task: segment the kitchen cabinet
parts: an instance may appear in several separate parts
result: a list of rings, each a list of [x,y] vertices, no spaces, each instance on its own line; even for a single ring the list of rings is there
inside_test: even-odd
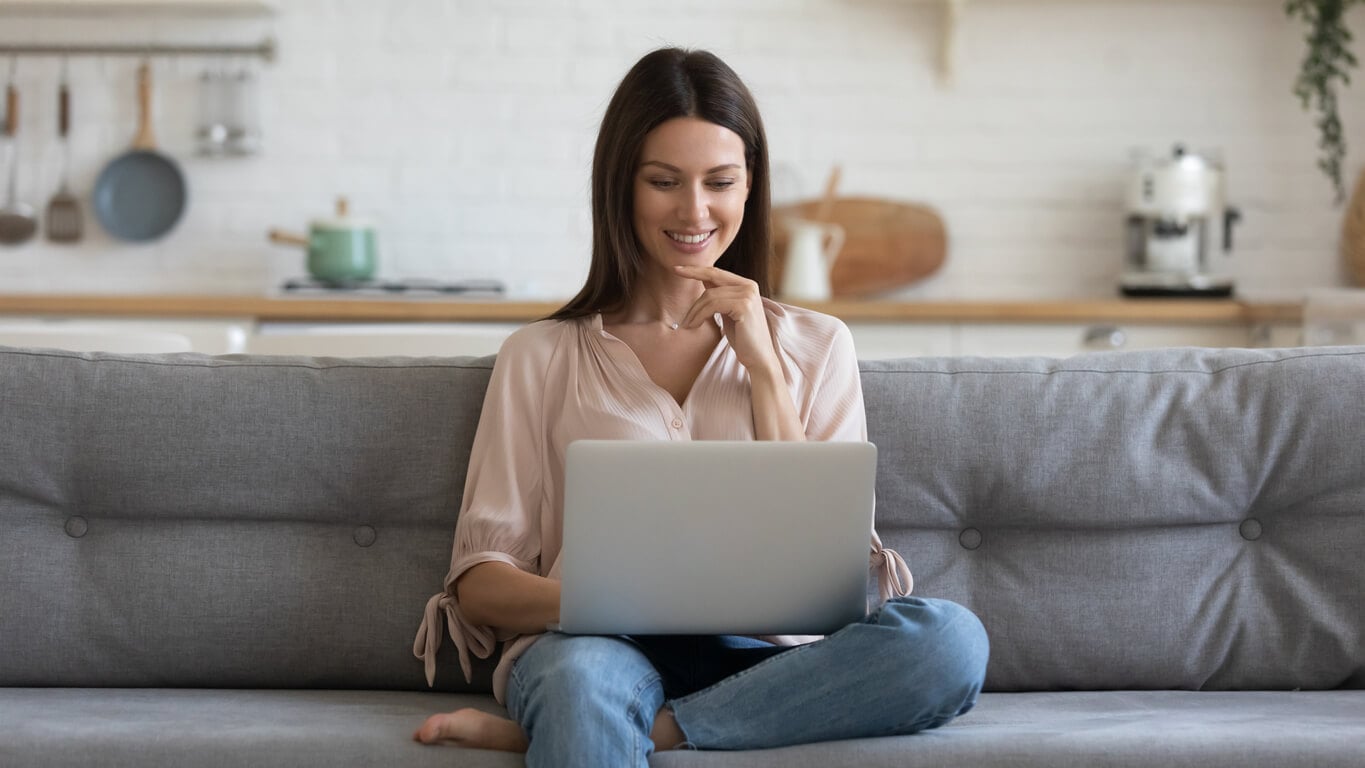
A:
[[[414,355],[421,356],[487,355],[496,353],[500,344],[522,324],[465,322],[461,323],[318,324],[268,322],[260,324],[247,341],[246,351],[251,353],[338,356]],[[854,324],[849,327],[860,359],[881,359],[901,357],[949,355],[953,353],[953,327],[948,324]]]
[[[999,324],[949,323],[853,323],[848,323],[859,359],[962,355],[1063,357],[1084,352],[1145,349],[1184,346],[1225,347],[1298,346],[1300,337],[1299,327],[1275,325],[1079,324],[1021,323]],[[250,353],[338,356],[375,356],[390,355],[439,356],[495,354],[504,339],[521,326],[517,323],[462,322],[458,323],[317,324],[305,323],[261,323],[245,344]]]
[[[865,360],[925,356],[944,356],[953,354],[955,330],[953,324],[939,323],[852,323],[848,323],[858,358]]]
[[[207,354],[230,354],[244,352],[254,321],[249,318],[225,319],[181,319],[169,318],[157,319],[94,317],[0,316],[0,338],[6,329],[22,332],[27,329],[78,331],[94,334],[124,335],[155,334],[177,334],[189,339],[192,351]]]
[[[212,353],[247,351],[326,355],[417,354],[487,354],[519,326],[555,311],[560,303],[549,301],[204,295],[80,295],[0,294],[0,323],[7,316],[45,322],[88,320],[103,323],[149,323],[166,330],[186,329],[197,336],[195,350]],[[839,301],[808,305],[813,309],[841,318],[849,326],[859,356],[866,360],[912,356],[979,355],[1036,355],[1061,356],[1102,349],[1139,349],[1168,346],[1299,346],[1302,342],[1303,303],[1232,300],[1181,300],[1078,299],[1027,301],[952,300],[911,302]]]
[[[1089,352],[1135,350],[1185,346],[1204,347],[1251,347],[1296,346],[1300,343],[1298,326],[1270,324],[1197,325],[1193,324],[1034,324],[964,324],[957,331],[953,354],[983,356],[1041,356],[1060,357]]]
[[[193,351],[208,354],[244,353],[348,357],[397,355],[412,356],[493,355],[522,322],[403,322],[379,323],[259,322],[253,317],[210,319],[184,318],[65,317],[0,315],[0,338],[6,328],[92,329],[100,333],[175,333],[189,338]],[[1064,357],[1085,352],[1187,346],[1234,347],[1288,347],[1303,344],[1301,326],[1289,323],[1209,324],[900,322],[848,322],[858,356],[864,360],[951,355]]]
[[[1291,347],[1314,345],[1315,341],[1305,338],[1305,328],[1299,324],[1264,323],[1251,326],[1249,330],[1250,342],[1248,346],[1256,348]]]
[[[352,357],[401,355],[406,356],[482,356],[496,353],[504,340],[523,324],[517,323],[464,322],[460,323],[322,324],[261,323],[246,341],[246,352],[257,354],[279,354]]]
[[[1184,346],[1229,347],[1297,346],[1300,338],[1298,326],[1246,325],[1067,323],[849,323],[858,358],[865,360],[950,355],[1063,357],[1086,352],[1132,350]],[[521,324],[471,322],[449,323],[326,324],[262,322],[247,339],[245,352],[326,356],[382,356],[387,355],[442,356],[495,354],[501,344]]]

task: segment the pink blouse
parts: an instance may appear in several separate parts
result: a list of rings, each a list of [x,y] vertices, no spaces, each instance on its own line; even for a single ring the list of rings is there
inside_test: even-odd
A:
[[[723,336],[682,404],[651,380],[630,346],[604,330],[600,314],[571,321],[540,321],[521,328],[504,342],[496,359],[477,428],[445,588],[428,601],[414,644],[414,654],[424,661],[428,684],[434,684],[436,657],[442,638],[441,615],[455,644],[466,680],[471,676],[470,654],[487,659],[500,641],[506,644],[493,678],[495,698],[502,703],[512,663],[541,635],[518,635],[469,622],[462,614],[453,585],[466,570],[486,562],[502,562],[541,576],[559,579],[565,450],[576,439],[691,440],[751,440],[755,439],[748,374]],[[836,318],[764,299],[770,330],[800,419],[810,440],[866,441],[866,422],[856,355],[849,330]],[[913,579],[901,555],[884,547],[872,531],[870,565],[878,575],[881,599],[910,594]],[[787,646],[816,638],[785,636],[766,638]]]

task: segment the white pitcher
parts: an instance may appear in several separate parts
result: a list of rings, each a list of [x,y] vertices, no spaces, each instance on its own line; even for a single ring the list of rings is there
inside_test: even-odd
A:
[[[831,298],[830,272],[845,241],[845,230],[839,224],[789,218],[785,223],[790,231],[790,236],[784,268],[780,293],[783,298],[810,301],[825,301]]]

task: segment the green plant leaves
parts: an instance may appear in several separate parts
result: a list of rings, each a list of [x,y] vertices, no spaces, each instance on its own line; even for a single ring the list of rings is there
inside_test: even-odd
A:
[[[1286,14],[1303,22],[1307,27],[1307,51],[1294,86],[1294,91],[1305,110],[1315,109],[1318,115],[1319,145],[1322,152],[1318,165],[1333,183],[1338,205],[1345,200],[1345,188],[1342,178],[1342,162],[1347,151],[1338,110],[1337,87],[1349,85],[1351,71],[1358,63],[1350,47],[1352,36],[1343,19],[1349,8],[1365,0],[1286,0],[1285,7]]]

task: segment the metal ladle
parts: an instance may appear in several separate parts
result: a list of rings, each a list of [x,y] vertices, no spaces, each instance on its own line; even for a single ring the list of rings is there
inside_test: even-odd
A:
[[[4,207],[0,209],[0,245],[18,245],[32,238],[37,230],[37,219],[33,208],[17,200],[17,176],[19,160],[17,138],[18,116],[18,90],[14,83],[15,62],[11,61],[10,80],[7,87],[4,132],[9,150],[9,171],[7,201]]]

